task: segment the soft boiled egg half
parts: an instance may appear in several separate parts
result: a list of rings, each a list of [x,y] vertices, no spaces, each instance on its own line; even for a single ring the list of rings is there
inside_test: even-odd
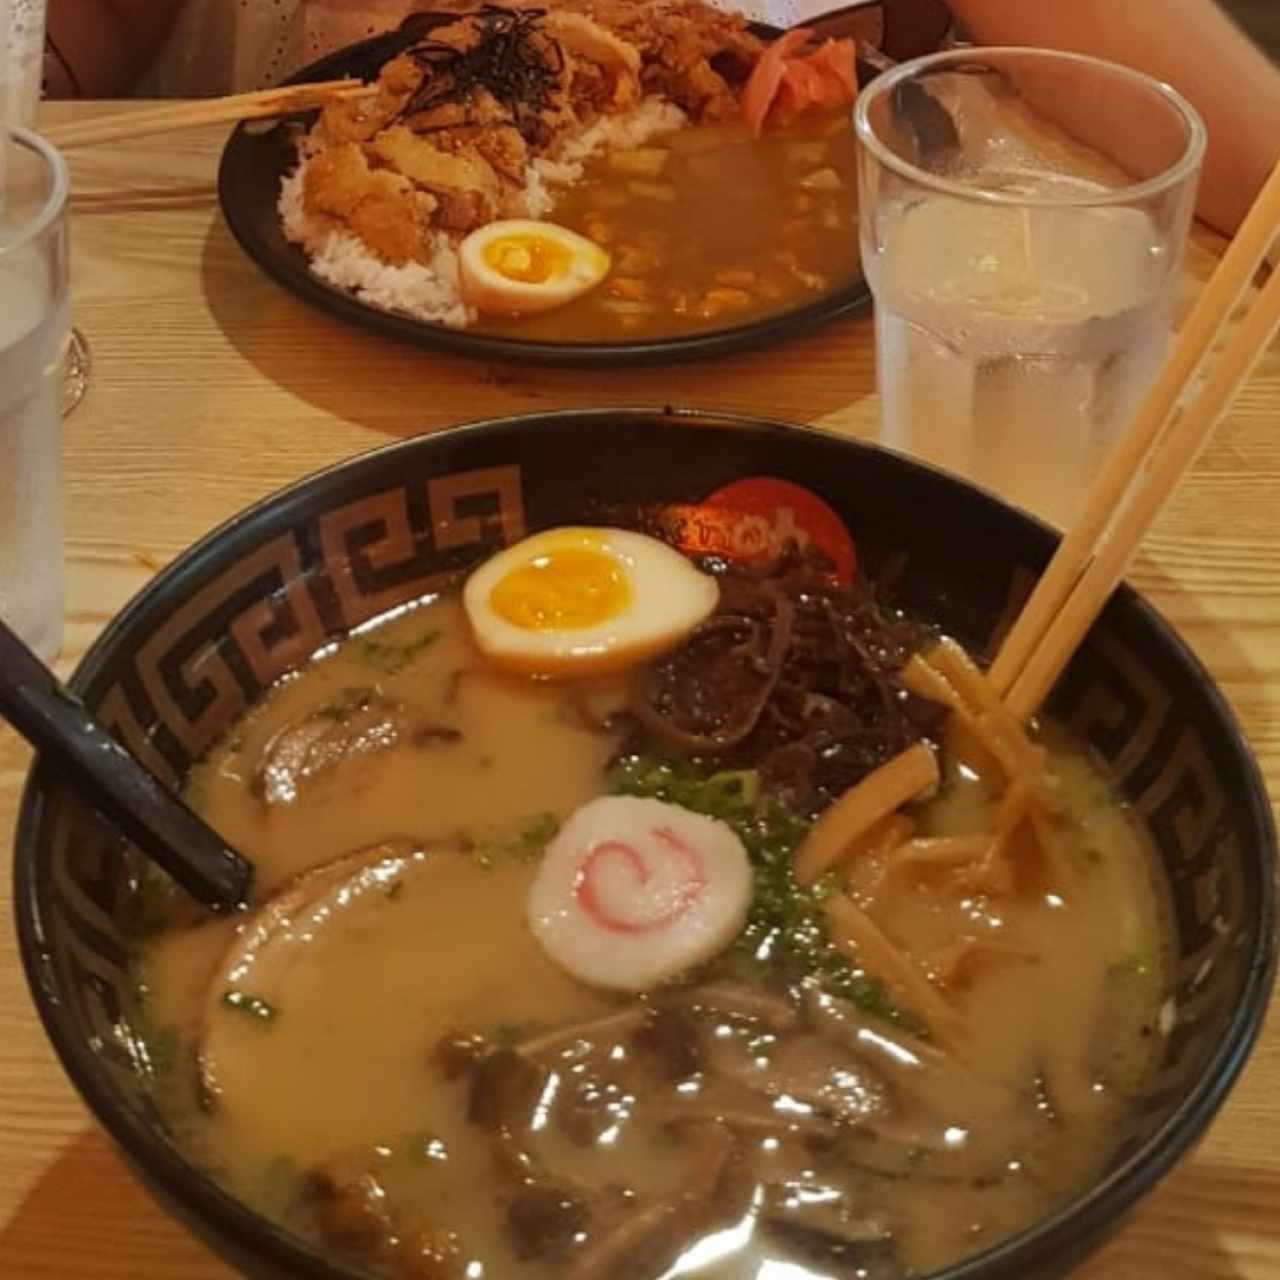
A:
[[[549,679],[620,671],[677,646],[717,606],[719,584],[668,545],[643,534],[610,528],[560,527],[534,535],[494,555],[473,573],[464,587],[463,602],[478,647],[496,667]]]
[[[610,268],[610,256],[594,242],[566,228],[549,222],[518,219],[496,221],[471,232],[459,245],[460,284],[465,300],[483,313],[515,315],[540,312],[566,304],[602,283]]]

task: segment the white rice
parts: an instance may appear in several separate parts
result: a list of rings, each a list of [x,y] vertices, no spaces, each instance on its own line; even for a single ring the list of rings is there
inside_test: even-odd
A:
[[[304,147],[304,156],[297,168],[283,179],[278,204],[285,236],[307,252],[311,272],[329,284],[349,292],[368,305],[453,328],[464,328],[476,319],[476,313],[461,297],[457,249],[449,236],[441,232],[428,233],[433,255],[428,263],[393,266],[374,256],[359,238],[306,211],[303,199],[303,176],[310,157]],[[658,134],[678,129],[687,121],[682,111],[662,98],[650,97],[627,115],[602,118],[580,134],[563,142],[555,159],[542,157],[530,164],[522,195],[527,217],[542,217],[552,206],[557,188],[569,186],[583,178],[585,161],[606,147],[622,150],[640,146]]]

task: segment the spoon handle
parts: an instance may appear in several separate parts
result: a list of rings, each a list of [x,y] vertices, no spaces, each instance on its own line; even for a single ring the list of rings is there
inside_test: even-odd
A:
[[[55,761],[63,776],[90,799],[124,834],[198,900],[215,909],[239,906],[248,898],[254,867],[225,843],[221,838],[99,724],[75,694],[71,693],[9,627],[0,620],[0,713],[34,748]]]

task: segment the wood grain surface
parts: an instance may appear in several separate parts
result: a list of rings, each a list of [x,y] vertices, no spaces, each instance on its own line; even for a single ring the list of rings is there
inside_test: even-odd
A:
[[[95,369],[89,398],[64,424],[68,583],[68,637],[58,668],[66,675],[112,614],[182,548],[249,503],[306,473],[385,442],[480,417],[562,406],[674,403],[775,415],[869,439],[876,424],[872,323],[868,314],[762,353],[696,365],[637,372],[549,371],[481,364],[401,346],[341,325],[283,293],[242,256],[217,213],[213,181],[223,133],[214,129],[80,151],[73,158],[74,317],[90,344]],[[0,1278],[14,1280],[231,1280],[229,1272],[166,1217],[135,1184],[64,1079],[33,1012],[15,950],[6,874],[0,907]],[[1266,355],[1233,412],[1143,548],[1131,577],[1180,631],[1222,686],[1252,741],[1274,796],[1280,775],[1280,351]],[[1274,1017],[1247,1071],[1203,1145],[1138,1210],[1121,1234],[1081,1272],[1082,1280],[1276,1280],[1280,1275],[1280,1024]],[[0,839],[6,851],[30,753],[4,728],[0,733]],[[1198,235],[1188,272],[1188,295],[1211,267],[1218,242]],[[49,119],[89,118],[94,104],[50,106]]]

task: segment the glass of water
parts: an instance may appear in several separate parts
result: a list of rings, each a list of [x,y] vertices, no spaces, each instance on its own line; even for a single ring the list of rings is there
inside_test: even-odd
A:
[[[854,112],[860,155],[861,244],[864,272],[874,294],[882,443],[970,478],[1063,527],[1069,524],[1104,456],[1136,408],[1164,357],[1205,141],[1204,126],[1192,107],[1168,86],[1120,65],[1049,50],[958,48],[903,64],[875,78],[861,94]]]
[[[47,0],[0,0],[0,134],[6,126],[34,130],[41,95]],[[65,415],[77,406],[87,390],[90,372],[90,356],[84,336],[73,328],[68,333],[59,393],[60,410]]]
[[[0,131],[0,147],[5,149],[3,202],[0,206],[0,615],[43,659],[52,660],[61,644],[64,614],[62,497],[60,463],[60,382],[68,329],[67,169],[61,155],[31,131]]]

